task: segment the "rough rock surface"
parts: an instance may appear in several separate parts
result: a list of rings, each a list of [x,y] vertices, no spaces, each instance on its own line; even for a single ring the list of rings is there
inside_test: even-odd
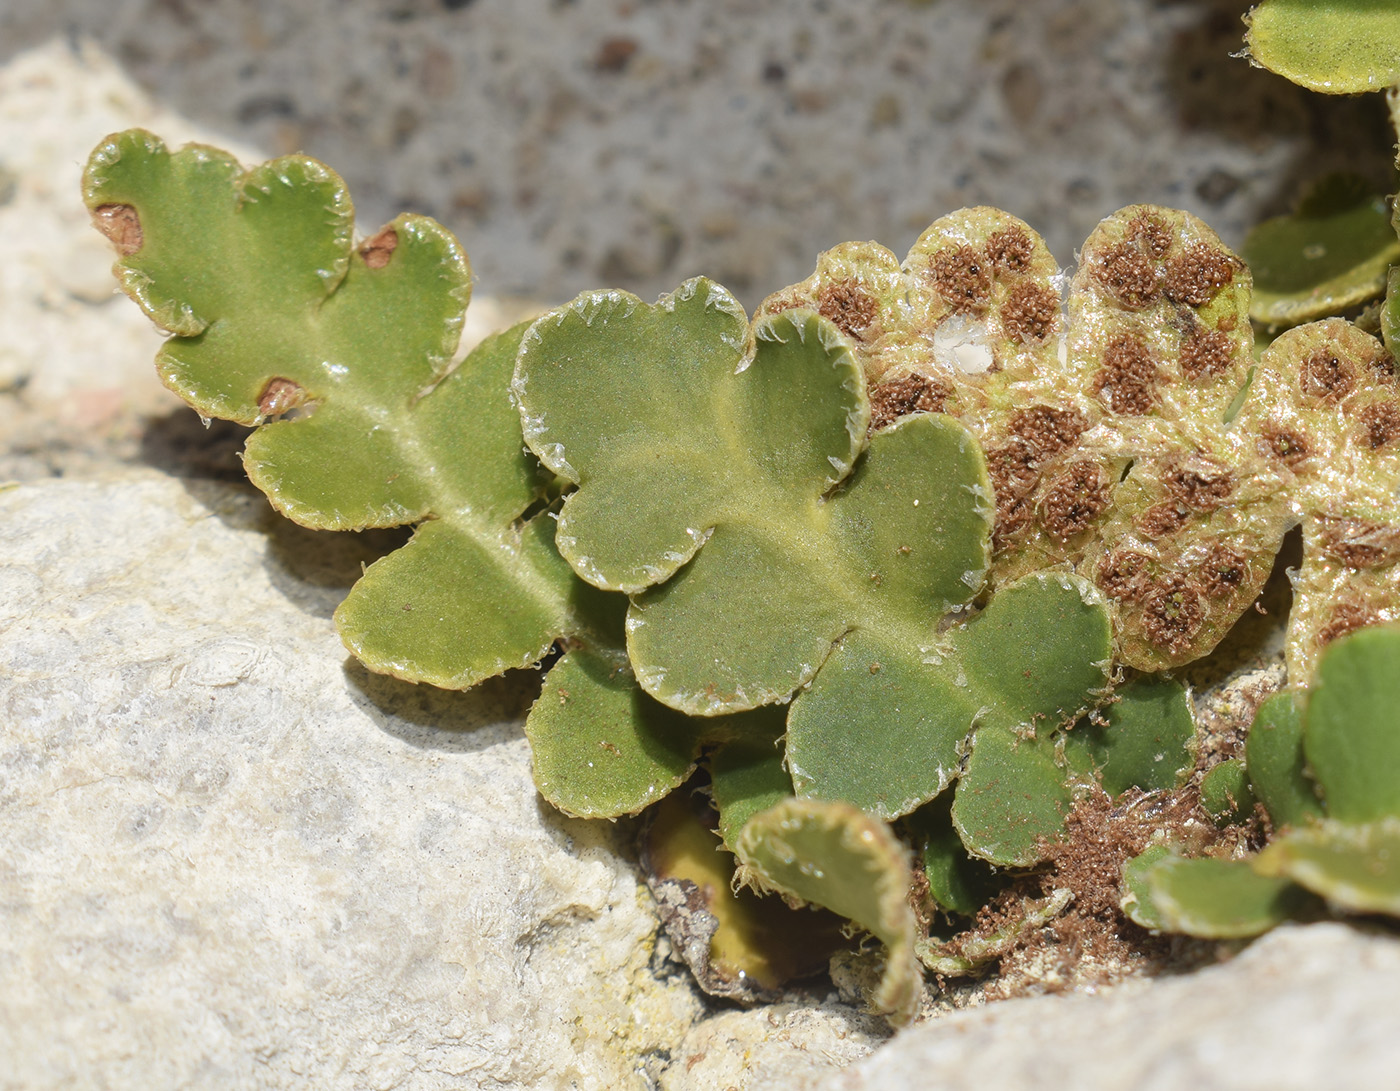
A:
[[[795,1087],[868,1055],[884,1036],[882,1021],[835,1002],[816,1007],[783,1003],[748,1011],[727,1011],[700,1022],[683,1040],[660,1079],[660,1091],[710,1091],[733,1088],[776,1089]]]
[[[349,667],[326,616],[340,595],[337,577],[357,568],[353,544],[329,558],[290,526],[268,540],[261,499],[228,485],[192,489],[148,473],[126,480],[13,487],[0,495],[0,717],[0,1070],[0,1087],[110,1086],[411,1087],[465,1086],[619,1088],[639,1085],[646,1064],[658,1065],[696,1015],[699,1003],[684,980],[658,981],[648,969],[657,920],[610,826],[562,819],[537,801],[519,723],[520,695],[501,685],[463,696],[395,683]]]
[[[1100,218],[1130,202],[1153,201],[1199,213],[1234,246],[1248,225],[1293,199],[1301,182],[1333,169],[1361,170],[1385,192],[1391,156],[1381,96],[1316,96],[1229,55],[1241,49],[1246,0],[755,0],[570,2],[556,0],[243,0],[231,4],[164,0],[10,0],[0,5],[0,59],[70,29],[91,36],[167,103],[213,129],[275,152],[306,150],[343,170],[371,219],[385,220],[404,207],[436,215],[461,236],[488,290],[562,298],[599,286],[627,288],[649,299],[700,272],[725,282],[748,305],[810,273],[816,252],[845,239],[878,239],[901,255],[933,219],[964,205],[991,203],[1029,220],[1064,264]]]
[[[1395,1012],[1400,1006],[1400,943],[1391,935],[1373,934],[1340,923],[1285,926],[1257,941],[1232,961],[1187,976],[1137,983],[1095,996],[1047,996],[1006,1002],[952,1015],[905,1031],[873,1056],[836,1075],[800,1083],[806,1091],[884,1091],[891,1088],[937,1088],[941,1091],[1019,1091],[1072,1087],[1082,1091],[1179,1091],[1310,1091],[1315,1088],[1377,1088],[1393,1086],[1400,1052],[1395,1033]]]

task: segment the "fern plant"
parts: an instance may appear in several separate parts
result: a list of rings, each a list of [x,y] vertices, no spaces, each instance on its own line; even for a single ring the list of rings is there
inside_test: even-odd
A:
[[[769,296],[751,319],[722,285],[696,277],[652,305],[620,291],[595,291],[456,355],[471,273],[458,241],[433,220],[407,215],[357,241],[346,186],[325,165],[294,155],[246,171],[214,148],[170,150],[148,132],[112,135],[92,153],[83,188],[96,225],[116,245],[119,283],[169,337],[156,362],[162,380],[201,413],[254,425],[243,456],[250,478],[288,518],[321,530],[413,525],[410,543],[370,566],[335,615],[346,648],[373,671],[459,690],[513,668],[552,663],[525,724],[540,794],[568,815],[608,819],[641,813],[703,771],[725,873],[738,885],[831,909],[882,941],[885,958],[874,1004],[901,1023],[917,1011],[921,965],[940,976],[978,973],[1081,896],[1043,868],[1078,831],[1077,810],[1096,797],[1186,799],[1222,827],[1249,821],[1255,797],[1285,833],[1248,860],[1160,836],[1125,872],[1125,911],[1143,927],[1239,937],[1318,905],[1397,913],[1394,875],[1376,865],[1400,838],[1389,741],[1400,586],[1400,376],[1384,344],[1333,313],[1377,294],[1397,245],[1376,204],[1340,182],[1250,240],[1264,290],[1255,296],[1249,265],[1188,213],[1138,204],[1111,215],[1090,235],[1063,299],[1060,270],[1030,225],[994,208],[965,209],[934,222],[902,261],[876,243],[847,243],[820,256],[811,278]],[[1210,653],[1260,594],[1287,530],[1300,525],[1305,546],[1286,638],[1290,691],[1263,707],[1244,755],[1201,774],[1188,692],[1169,672]],[[1346,239],[1325,271],[1290,280],[1295,254],[1320,237]],[[1253,55],[1268,58],[1275,16],[1304,17],[1279,1],[1255,13]],[[992,902],[1012,909],[993,930],[959,930]],[[701,981],[735,996],[755,995],[697,965]],[[1259,357],[1251,315],[1272,327]]]

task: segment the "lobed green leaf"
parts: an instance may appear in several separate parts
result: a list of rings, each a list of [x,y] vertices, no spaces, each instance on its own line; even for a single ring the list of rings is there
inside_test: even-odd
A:
[[[1367,823],[1400,816],[1400,677],[1400,626],[1389,625],[1357,632],[1329,647],[1322,655],[1307,706],[1302,749],[1322,794],[1328,817],[1342,822]]]
[[[739,713],[724,719],[743,725],[743,729],[735,731],[735,737],[720,748],[709,760],[714,804],[719,813],[719,831],[724,844],[732,851],[742,827],[754,815],[771,807],[793,795],[792,783],[783,761],[782,737],[785,727],[785,710],[780,706],[771,706],[746,713]]]
[[[1249,312],[1255,321],[1272,326],[1293,325],[1339,314],[1384,293],[1390,264],[1400,259],[1400,242],[1391,223],[1391,211],[1384,196],[1369,192],[1363,179],[1359,192],[1352,182],[1355,176],[1332,176],[1323,179],[1293,214],[1264,221],[1250,231],[1241,252],[1253,275],[1254,290]]]
[[[1251,61],[1309,89],[1334,95],[1383,90],[1400,82],[1400,12],[1388,4],[1365,0],[1264,0],[1248,12],[1246,41]]]
[[[1249,861],[1208,858],[1186,859],[1158,846],[1131,860],[1124,871],[1124,910],[1133,921],[1151,930],[1177,932],[1217,939],[1245,938],[1258,935],[1308,908],[1308,894],[1289,880],[1257,874]]]
[[[828,908],[876,936],[886,947],[885,967],[875,1002],[897,1026],[909,1022],[917,1011],[920,977],[914,955],[915,919],[907,897],[912,878],[906,850],[884,823],[849,804],[792,798],[753,816],[741,830],[734,848],[746,879],[762,889]]]
[[[97,224],[118,247],[117,274],[125,290],[171,336],[157,358],[161,379],[202,414],[261,426],[249,439],[244,458],[250,477],[286,515],[309,527],[338,530],[420,524],[410,545],[374,564],[336,613],[346,647],[373,670],[459,689],[506,670],[537,662],[560,636],[583,636],[587,627],[570,606],[573,575],[555,552],[549,523],[521,519],[544,493],[548,478],[520,445],[519,422],[506,388],[524,325],[484,342],[457,367],[451,366],[472,284],[467,259],[452,234],[425,216],[401,216],[356,249],[353,240],[353,207],[339,176],[315,160],[293,155],[243,172],[225,153],[195,145],[171,154],[153,135],[137,130],[111,136],[94,151],[84,177],[84,196]]]
[[[945,793],[908,816],[906,823],[916,853],[921,861],[931,896],[942,910],[973,917],[1005,882],[986,861],[970,855],[954,827],[951,813],[952,793]]]
[[[1024,734],[1045,733],[1072,719],[1096,700],[1107,684],[1106,670],[1111,658],[1111,627],[1101,601],[1084,582],[1060,573],[1029,576],[998,593],[983,612],[924,646],[921,660],[905,665],[890,648],[857,631],[832,656],[809,690],[794,702],[789,718],[788,750],[790,769],[799,795],[844,799],[885,818],[905,814],[943,790],[956,775],[965,743],[974,730]],[[965,776],[981,792],[981,764],[975,761]],[[869,760],[872,736],[880,739],[877,762]]]
[[[1269,698],[1259,707],[1246,739],[1245,762],[1253,795],[1263,803],[1275,827],[1298,825],[1310,819],[1323,817],[1323,809],[1314,784],[1307,771],[1303,747],[1303,721],[1304,695],[1297,691],[1285,691]]]
[[[1329,821],[1313,823],[1287,831],[1264,849],[1254,862],[1260,874],[1290,880],[1326,898],[1334,906],[1354,912],[1378,912],[1400,917],[1400,816],[1389,815],[1375,822],[1357,824]]]
[[[1186,687],[1174,680],[1149,676],[1138,678],[1115,690],[1114,700],[1097,719],[1083,720],[1065,735],[1065,756],[1072,770],[1088,776],[1096,776],[1105,792],[1115,798],[1130,789],[1171,791],[1183,783],[1194,764],[1197,731]]]
[[[1244,762],[1238,758],[1232,758],[1218,763],[1207,772],[1200,782],[1200,798],[1202,807],[1218,825],[1223,826],[1242,822],[1252,814],[1255,802]]]

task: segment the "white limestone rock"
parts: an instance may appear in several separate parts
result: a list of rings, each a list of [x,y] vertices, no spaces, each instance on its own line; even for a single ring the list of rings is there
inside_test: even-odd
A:
[[[1138,982],[1096,995],[1050,996],[1007,1001],[953,1014],[909,1029],[869,1058],[837,1074],[789,1085],[812,1091],[883,1091],[890,1088],[936,1088],[940,1091],[1023,1091],[1072,1087],[1079,1091],[1278,1091],[1395,1086],[1400,1051],[1395,1032],[1395,1013],[1400,1007],[1400,939],[1336,923],[1285,926],[1255,942],[1234,960],[1188,975]]]
[[[0,1087],[519,1088],[640,1088],[698,1014],[699,1000],[683,976],[660,981],[648,970],[658,920],[631,866],[618,854],[614,826],[563,819],[539,801],[531,782],[518,695],[507,684],[455,695],[372,676],[348,663],[328,617],[359,564],[350,536],[313,536],[271,516],[260,496],[229,485],[189,485],[141,470],[118,479],[12,487],[0,493],[0,1036]]]
[[[888,1028],[882,1018],[860,1014],[847,1005],[830,1002],[816,1006],[790,1003],[775,1004],[748,1011],[727,1011],[703,1020],[686,1036],[660,1080],[661,1091],[712,1091],[718,1087],[738,1091],[763,1091],[791,1087],[835,1072],[869,1054],[888,1038]]]

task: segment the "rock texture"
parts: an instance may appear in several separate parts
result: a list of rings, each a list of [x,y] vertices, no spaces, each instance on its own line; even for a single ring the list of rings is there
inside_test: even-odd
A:
[[[599,286],[626,288],[650,299],[696,273],[720,279],[748,305],[810,274],[816,252],[846,239],[877,239],[901,255],[932,220],[965,205],[992,203],[1028,220],[1066,265],[1100,218],[1130,202],[1153,201],[1201,214],[1234,247],[1250,224],[1292,200],[1300,183],[1332,169],[1361,170],[1384,192],[1390,181],[1390,145],[1381,98],[1316,96],[1230,56],[1242,47],[1244,0],[757,0],[586,3],[544,0],[247,0],[234,4],[163,0],[13,0],[0,6],[0,57],[72,29],[91,37],[164,101],[208,127],[275,152],[307,150],[346,173],[369,220],[386,220],[404,207],[436,215],[461,236],[489,293],[530,293],[560,300]]]
[[[1310,1091],[1315,1088],[1377,1088],[1393,1086],[1400,1050],[1395,1033],[1395,1012],[1400,1006],[1400,944],[1393,935],[1371,934],[1339,923],[1284,927],[1258,941],[1232,961],[1186,976],[1139,983],[1097,996],[1043,997],[1006,1002],[949,1016],[908,1030],[871,1057],[838,1074],[796,1084],[807,1091],[884,1091],[891,1088],[936,1088],[940,1091],[1019,1091],[1072,1087],[1082,1091],[1179,1091]]]
[[[833,1002],[821,1005],[777,1004],[750,1011],[727,1011],[702,1021],[684,1038],[660,1080],[660,1091],[713,1091],[717,1089],[784,1089],[798,1086],[866,1056],[884,1036],[882,1020],[856,1012],[848,1006]]]
[[[353,547],[305,567],[306,537],[288,526],[268,540],[261,499],[226,485],[193,489],[152,473],[125,480],[9,488],[0,501],[0,901],[0,1087],[135,1086],[628,1088],[663,1060],[699,1011],[690,985],[649,972],[657,918],[610,826],[562,819],[537,801],[519,726],[521,694],[504,685],[467,695],[445,694],[368,676],[347,663],[326,616],[342,592],[334,584],[358,568]]]

